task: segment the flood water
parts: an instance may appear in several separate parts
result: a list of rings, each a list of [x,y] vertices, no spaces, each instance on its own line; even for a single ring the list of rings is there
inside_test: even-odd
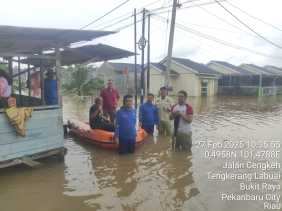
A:
[[[71,138],[65,139],[65,145],[68,151],[64,162],[60,162],[54,158],[45,159],[41,167],[33,169],[23,166],[0,170],[0,211],[79,211],[102,210],[136,210],[140,211],[147,210],[157,211],[162,210],[224,211],[228,210],[235,211],[263,211],[262,202],[247,201],[233,202],[220,201],[218,194],[225,191],[238,192],[238,185],[233,182],[217,182],[208,180],[206,172],[220,169],[225,159],[203,159],[203,148],[198,147],[199,142],[204,141],[221,142],[226,139],[236,142],[240,140],[249,140],[260,141],[267,140],[282,141],[282,96],[257,98],[249,97],[229,97],[195,98],[188,99],[194,108],[193,137],[192,155],[182,152],[175,152],[171,150],[169,139],[161,137],[149,138],[146,143],[136,150],[136,154],[125,156],[120,156],[115,152],[100,149],[90,144]],[[89,102],[79,102],[73,99],[64,99],[64,119],[75,118],[87,121],[88,115]]]

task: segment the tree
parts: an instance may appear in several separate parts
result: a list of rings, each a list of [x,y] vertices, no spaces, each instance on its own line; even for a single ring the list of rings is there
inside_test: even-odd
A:
[[[91,96],[96,94],[98,90],[100,90],[104,85],[104,81],[98,78],[95,78],[89,77],[89,72],[94,70],[92,69],[94,68],[88,67],[85,65],[76,65],[72,67],[68,67],[67,69],[63,70],[63,72],[62,76],[68,76],[67,81],[65,78],[63,85],[62,84],[63,92],[63,93],[67,95],[86,96]],[[64,73],[69,73],[67,74]]]

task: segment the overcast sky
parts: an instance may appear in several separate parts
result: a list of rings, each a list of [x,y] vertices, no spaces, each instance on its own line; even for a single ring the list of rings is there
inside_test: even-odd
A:
[[[206,63],[212,60],[220,60],[229,62],[236,65],[243,63],[253,63],[259,65],[276,65],[282,67],[282,50],[261,39],[238,22],[217,4],[213,4],[196,6],[213,0],[197,0],[193,2],[189,2],[186,0],[179,0],[183,3],[182,7],[192,7],[177,10],[176,22],[181,25],[177,25],[175,33],[173,56],[178,57],[188,58],[198,62]],[[35,27],[64,28],[77,29],[87,24],[93,20],[103,15],[110,10],[125,0],[50,0],[46,1],[40,0],[10,0],[8,1],[1,1],[0,14],[0,25],[29,26]],[[282,46],[282,17],[281,12],[282,4],[282,0],[228,0],[233,4],[254,16],[259,18],[277,27],[277,29],[251,18],[226,2],[221,3],[257,32],[278,45]],[[148,4],[147,9],[152,9],[173,4],[171,0],[130,0],[129,2],[114,12],[85,29],[92,30],[115,30],[133,22],[133,18],[129,17],[126,21],[104,29],[103,28],[117,21],[119,16],[123,18],[132,13],[134,8],[140,9]],[[151,19],[151,60],[156,62],[162,59],[167,53],[167,48],[169,32],[169,25],[164,22],[160,17],[156,16]],[[96,39],[92,43],[102,43],[132,51],[134,50],[133,31],[133,25],[113,35]],[[237,47],[240,46],[254,51],[259,54],[252,53],[242,50],[237,50],[215,42],[203,38],[189,32],[183,30],[183,26],[205,34],[216,38]],[[164,10],[160,15],[166,19],[172,15]],[[134,62],[134,57],[126,59],[118,60],[125,62]],[[141,24],[138,24],[138,38],[141,34]],[[138,16],[138,21],[141,17],[142,16]]]

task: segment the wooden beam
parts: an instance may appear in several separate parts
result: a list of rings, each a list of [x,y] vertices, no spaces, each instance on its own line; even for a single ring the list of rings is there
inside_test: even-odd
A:
[[[60,107],[62,107],[62,103],[61,88],[61,54],[59,46],[58,45],[55,49],[56,61],[56,75],[57,87],[58,103]]]
[[[0,57],[23,57],[35,59],[51,59],[55,60],[56,58],[55,56],[49,55],[35,55],[31,54],[17,53],[8,53],[0,52]]]
[[[41,101],[42,105],[43,105],[47,104],[45,102],[45,85],[44,85],[45,83],[44,72],[42,64],[42,60],[40,60],[40,80],[41,86],[40,84],[41,88]]]
[[[22,159],[21,157],[21,162],[26,165],[33,168],[36,167],[40,166],[42,164],[40,163],[39,162],[34,160],[30,157],[23,157]]]

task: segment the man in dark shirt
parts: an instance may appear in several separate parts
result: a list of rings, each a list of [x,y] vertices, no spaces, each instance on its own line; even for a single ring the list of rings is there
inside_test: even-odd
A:
[[[109,115],[111,122],[114,122],[116,110],[117,106],[118,106],[119,94],[118,90],[114,88],[112,80],[108,80],[107,87],[101,90],[100,97],[102,97],[103,101],[103,111],[105,115]]]
[[[91,128],[94,129],[100,129],[109,131],[113,132],[115,129],[113,124],[107,119],[103,116],[102,101],[103,100],[99,97],[98,96],[95,100],[95,104],[91,106],[89,113],[89,123]]]

